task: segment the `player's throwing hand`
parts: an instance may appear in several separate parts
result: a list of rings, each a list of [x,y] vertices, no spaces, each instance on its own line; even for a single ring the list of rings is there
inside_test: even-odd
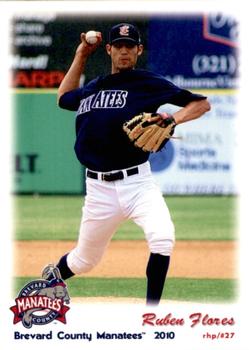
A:
[[[99,47],[102,42],[102,36],[101,32],[96,32],[96,34],[97,42],[93,44],[88,43],[86,39],[86,33],[81,33],[80,36],[81,43],[79,45],[76,51],[76,55],[78,53],[85,54],[83,55],[88,56],[90,55]]]

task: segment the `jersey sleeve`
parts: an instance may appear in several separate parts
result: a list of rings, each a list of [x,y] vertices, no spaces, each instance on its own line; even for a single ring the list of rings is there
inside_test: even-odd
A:
[[[182,107],[186,106],[189,103],[193,101],[195,101],[202,100],[208,98],[205,96],[200,94],[192,93],[191,91],[183,89],[180,89],[176,94],[171,97],[168,103]]]
[[[65,109],[72,111],[77,111],[82,97],[82,89],[80,88],[64,93],[60,98],[58,104],[60,108]]]
[[[97,77],[97,78],[89,82],[85,85],[76,89],[70,91],[65,93],[60,97],[59,102],[59,107],[72,111],[77,111],[79,107],[80,103],[83,98],[88,96],[94,92],[101,79],[101,77]]]
[[[150,86],[151,91],[156,95],[159,102],[163,103],[167,103],[182,107],[186,106],[189,102],[200,100],[208,98],[204,95],[193,93],[188,90],[180,88],[162,76],[154,74],[153,79],[151,79]]]

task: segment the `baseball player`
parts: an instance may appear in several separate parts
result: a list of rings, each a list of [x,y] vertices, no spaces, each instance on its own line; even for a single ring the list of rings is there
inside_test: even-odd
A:
[[[168,208],[158,187],[154,182],[148,160],[150,152],[135,146],[123,130],[123,126],[126,122],[142,112],[153,113],[162,105],[167,103],[183,107],[172,116],[166,115],[162,118],[171,118],[174,122],[174,126],[200,117],[211,108],[206,97],[177,87],[160,75],[144,70],[135,69],[136,63],[143,50],[139,31],[134,25],[127,23],[120,23],[110,29],[106,51],[111,60],[111,74],[97,77],[84,86],[79,86],[81,76],[85,71],[86,62],[102,42],[102,33],[96,32],[96,43],[92,44],[87,43],[85,33],[81,33],[81,42],[77,48],[73,61],[58,90],[58,104],[62,108],[76,112],[76,134],[75,151],[78,159],[86,168],[86,194],[77,244],[73,250],[61,257],[56,266],[49,264],[43,271],[43,278],[50,279],[54,269],[59,270],[63,280],[90,271],[98,264],[118,226],[127,219],[131,219],[143,229],[150,253],[146,270],[147,282],[147,290],[146,301],[147,305],[158,305],[163,291],[174,243],[174,228]]]

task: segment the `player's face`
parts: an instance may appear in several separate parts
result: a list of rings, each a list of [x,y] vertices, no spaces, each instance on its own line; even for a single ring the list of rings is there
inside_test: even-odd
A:
[[[121,41],[111,45],[107,44],[106,48],[107,52],[111,57],[112,63],[112,73],[118,73],[122,71],[133,69],[135,67],[138,57],[142,54],[143,50],[143,46],[141,45],[135,45],[131,43],[123,41]]]

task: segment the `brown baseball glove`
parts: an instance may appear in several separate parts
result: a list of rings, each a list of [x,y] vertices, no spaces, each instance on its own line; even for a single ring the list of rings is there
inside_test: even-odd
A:
[[[174,119],[170,114],[164,113],[146,113],[144,112],[134,117],[130,120],[123,124],[123,129],[128,136],[131,141],[138,147],[142,149],[143,151],[154,152],[160,151],[162,148],[169,140],[173,136],[176,123]]]

